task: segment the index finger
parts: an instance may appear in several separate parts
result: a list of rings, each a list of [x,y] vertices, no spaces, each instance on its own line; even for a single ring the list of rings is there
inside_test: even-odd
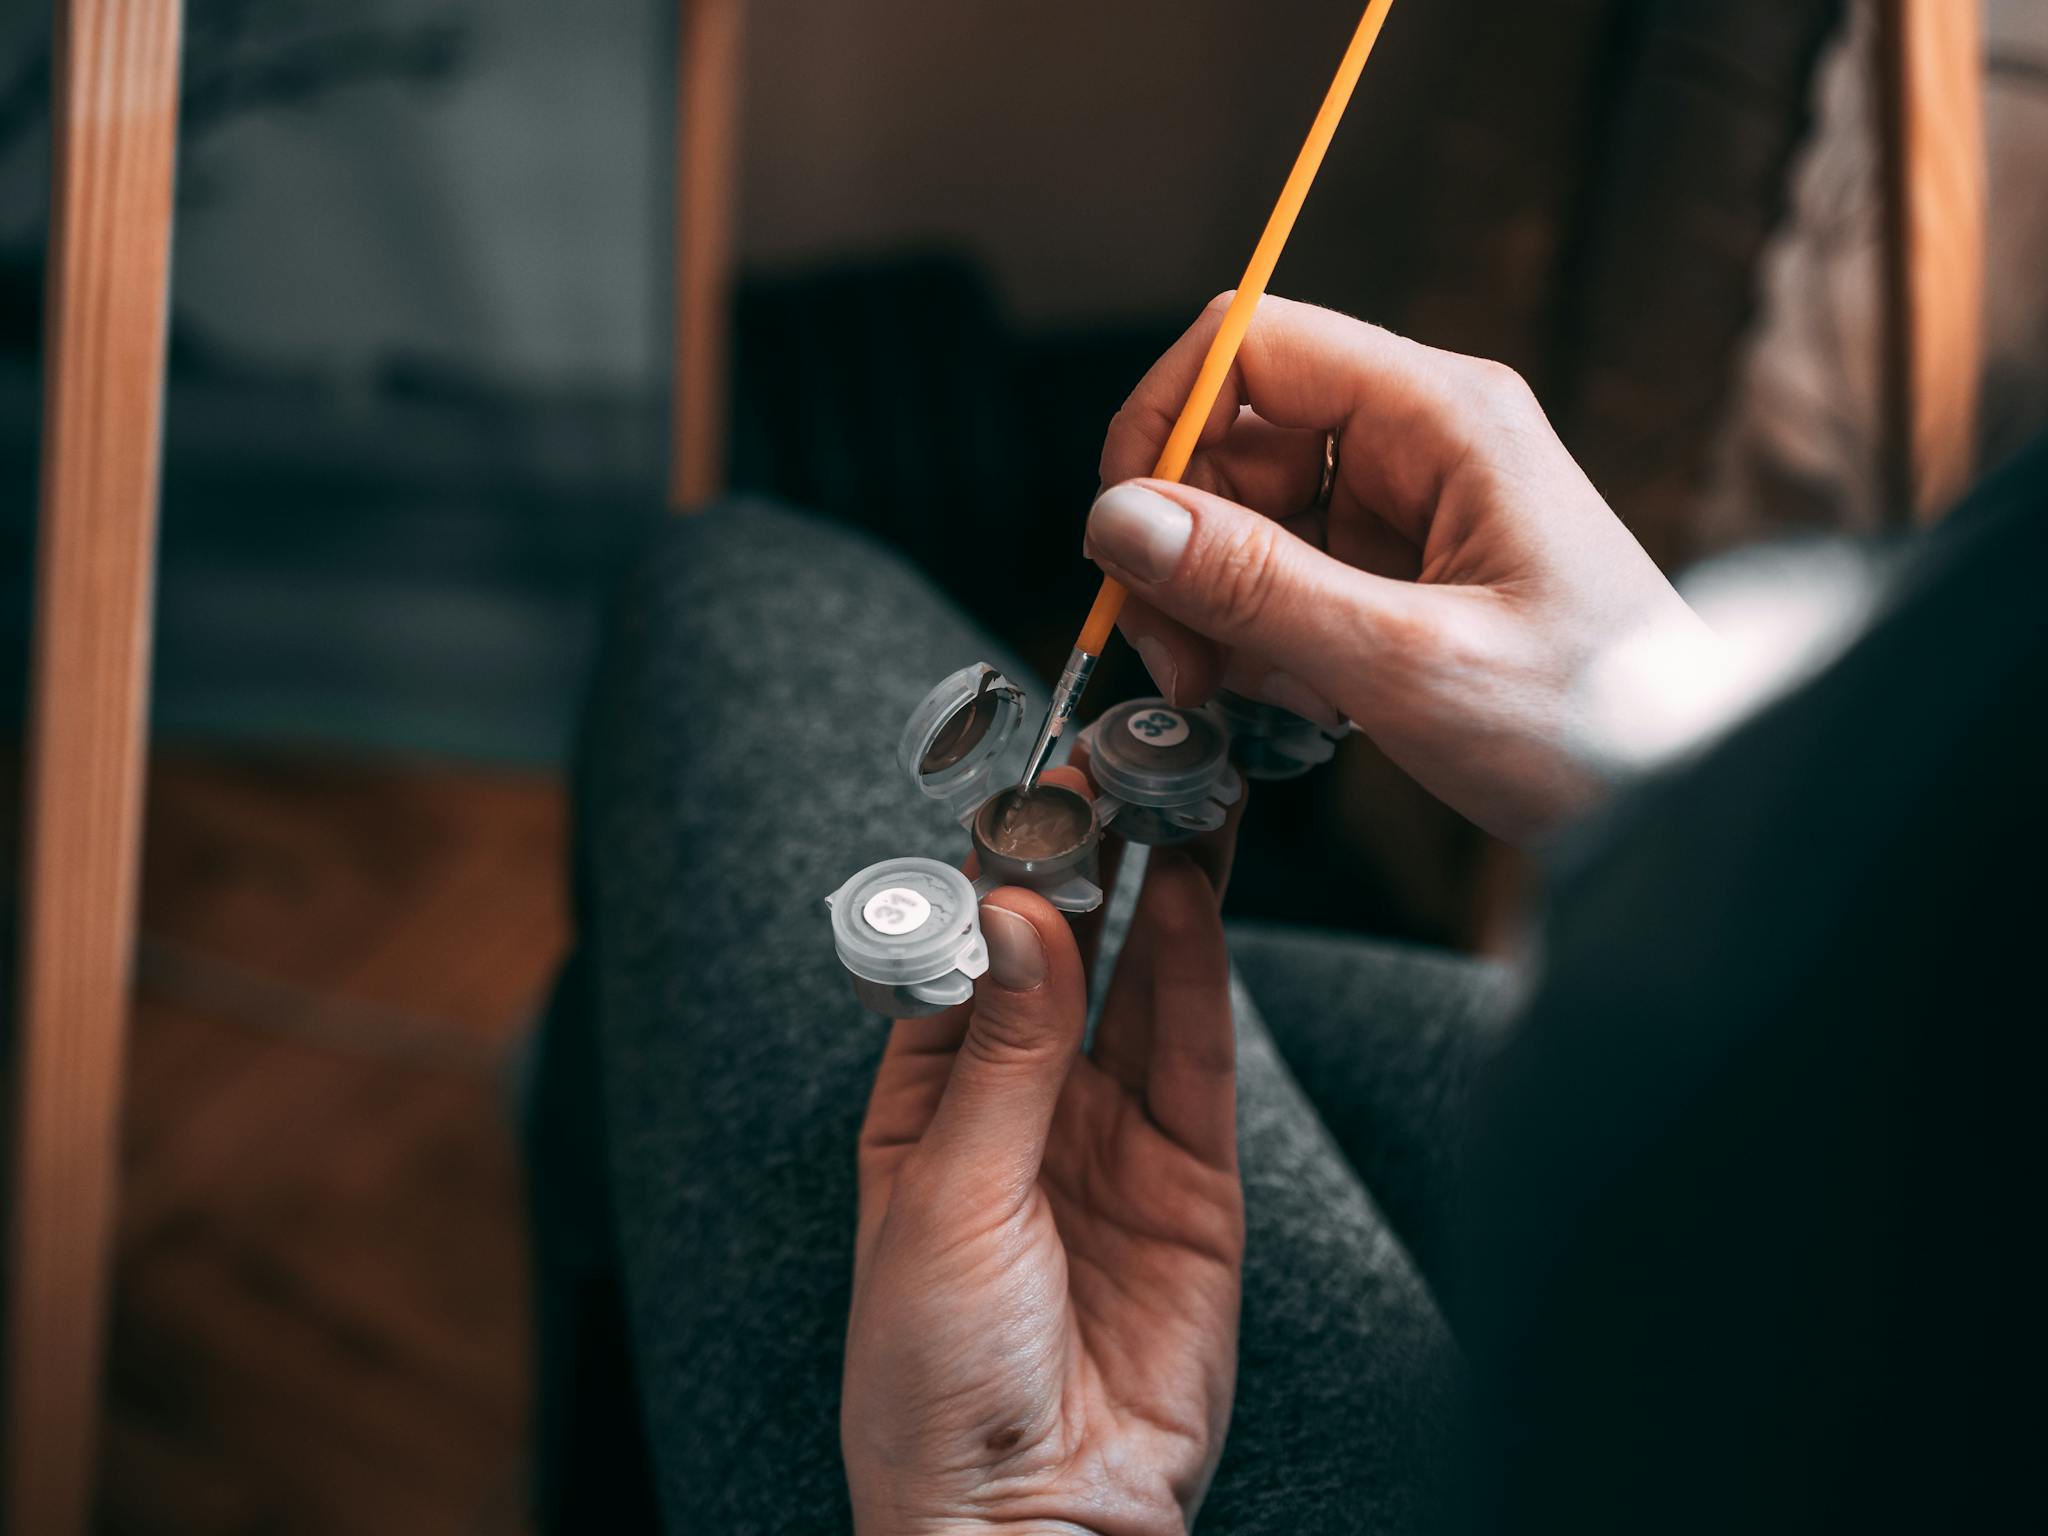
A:
[[[1199,440],[1198,451],[1220,445],[1245,405],[1275,427],[1339,433],[1339,470],[1346,489],[1418,541],[1449,474],[1478,442],[1485,426],[1483,375],[1507,372],[1498,365],[1427,347],[1365,322],[1315,306],[1268,295],[1262,300]],[[1226,293],[1154,364],[1110,423],[1099,468],[1105,485],[1148,475],[1188,395],[1231,296]]]
[[[1235,1043],[1226,945],[1212,890],[1203,871],[1190,860],[1170,851],[1150,868],[1135,922],[1150,940],[1151,1025],[1144,1093],[1147,1114],[1168,1137],[1210,1166],[1232,1171],[1236,1166]]]

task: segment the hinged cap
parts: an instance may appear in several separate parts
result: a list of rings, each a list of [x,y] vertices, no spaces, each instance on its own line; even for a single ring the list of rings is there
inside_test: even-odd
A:
[[[924,795],[947,804],[959,816],[970,814],[997,786],[996,777],[1024,719],[1024,691],[986,663],[974,663],[951,674],[929,693],[909,718],[899,745],[899,765]]]

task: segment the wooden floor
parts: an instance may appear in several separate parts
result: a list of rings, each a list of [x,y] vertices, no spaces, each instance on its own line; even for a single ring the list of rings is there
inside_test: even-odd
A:
[[[565,944],[562,793],[543,778],[174,756],[152,771],[138,1004],[130,1066],[100,1528],[119,1533],[523,1532],[529,1348],[521,1206],[509,1114],[518,1050]]]

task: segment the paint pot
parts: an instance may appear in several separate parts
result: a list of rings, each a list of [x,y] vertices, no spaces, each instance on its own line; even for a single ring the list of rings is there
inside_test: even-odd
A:
[[[1025,701],[1023,691],[991,666],[978,662],[950,674],[923,699],[907,721],[898,746],[898,766],[920,793],[945,805],[953,818],[965,824],[996,787],[1015,779],[1003,777],[1024,723]]]
[[[1002,885],[1019,885],[1037,892],[1058,908],[1073,914],[1093,910],[1103,900],[1098,881],[1100,824],[1086,795],[1041,785],[1019,809],[1015,789],[1022,767],[1026,710],[1023,692],[995,669],[980,662],[949,675],[914,710],[899,741],[898,764],[923,795],[941,802],[966,829],[980,858],[981,874],[975,888],[983,893]],[[984,813],[1000,802],[1003,817],[984,822]]]
[[[1146,698],[1113,705],[1082,736],[1089,749],[1089,773],[1101,792],[1095,809],[1103,826],[1113,825],[1128,841],[1155,846],[1185,841],[1222,826],[1229,808],[1242,795],[1242,782],[1230,759],[1230,733],[1221,716],[1207,709],[1181,709],[1160,698]]]
[[[1102,900],[1097,878],[1100,823],[1088,796],[1072,789],[1042,783],[1028,792],[1016,785],[998,792],[981,805],[968,825],[982,874],[978,889],[1009,885],[1029,887],[1065,911],[1087,911]]]
[[[1332,757],[1337,739],[1348,731],[1349,726],[1334,731],[1295,713],[1227,691],[1218,693],[1211,706],[1230,730],[1230,757],[1247,777],[1269,781],[1296,778]]]
[[[863,869],[827,898],[838,957],[860,999],[890,1018],[922,1017],[967,1000],[988,962],[977,915],[979,898],[1002,885],[1024,886],[1069,914],[1091,911],[1103,903],[1099,874],[1100,823],[1087,795],[1044,784],[1025,797],[1018,786],[1025,704],[1024,692],[987,664],[974,664],[949,675],[914,710],[899,741],[898,765],[921,794],[938,802],[966,829],[979,856],[981,876],[972,882],[953,865],[913,855],[889,859]]]
[[[935,859],[902,856],[876,863],[855,874],[828,898],[836,952],[859,998],[872,1010],[892,1019],[924,1017],[971,999],[973,981],[987,970],[988,956],[978,920],[978,893],[962,872]]]

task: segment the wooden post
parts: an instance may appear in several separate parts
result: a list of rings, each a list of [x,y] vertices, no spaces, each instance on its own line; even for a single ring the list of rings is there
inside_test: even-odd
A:
[[[1881,114],[1886,207],[1885,270],[1885,387],[1883,483],[1895,522],[1928,521],[1947,509],[1969,485],[1975,469],[1976,417],[1983,359],[1986,169],[1981,0],[1879,0]]]
[[[671,447],[670,504],[676,511],[701,508],[725,490],[729,339],[734,212],[742,56],[743,0],[682,0],[678,69],[675,228],[677,267]]]
[[[182,10],[179,0],[59,0],[54,43],[52,221],[49,245],[40,523],[27,789],[7,1320],[4,1514],[8,1533],[73,1536],[90,1523],[138,874]]]

